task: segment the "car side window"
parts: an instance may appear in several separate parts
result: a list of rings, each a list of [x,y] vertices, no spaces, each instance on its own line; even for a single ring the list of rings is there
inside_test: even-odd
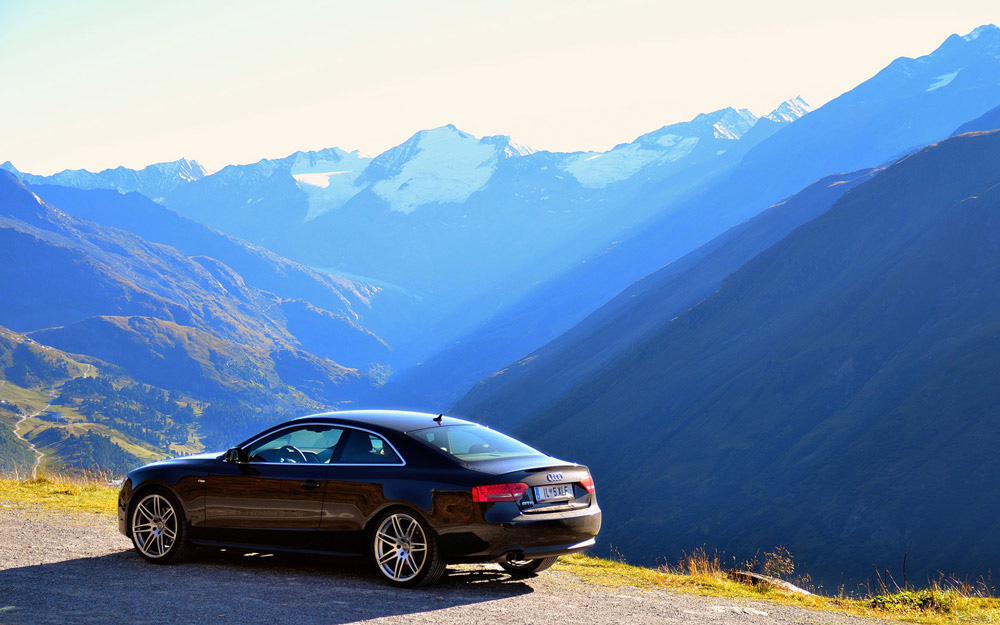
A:
[[[344,431],[340,428],[326,425],[309,424],[280,430],[251,444],[245,449],[249,462],[276,463],[326,463],[330,462]]]
[[[379,436],[371,433],[359,430],[348,430],[345,434],[346,438],[339,456],[333,463],[350,464],[402,464],[402,460],[385,440]]]

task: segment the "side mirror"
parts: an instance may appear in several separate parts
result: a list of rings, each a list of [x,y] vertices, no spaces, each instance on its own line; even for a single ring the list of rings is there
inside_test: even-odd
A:
[[[237,447],[230,449],[226,452],[225,458],[226,462],[237,463],[246,463],[247,461],[243,450]]]

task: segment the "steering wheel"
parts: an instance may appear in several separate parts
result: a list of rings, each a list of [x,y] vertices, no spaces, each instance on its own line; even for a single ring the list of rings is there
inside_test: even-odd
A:
[[[288,456],[294,456],[290,459],[284,455],[281,457],[280,462],[301,463],[307,463],[308,461],[304,454],[297,448],[291,445],[286,445],[279,448],[279,451]]]

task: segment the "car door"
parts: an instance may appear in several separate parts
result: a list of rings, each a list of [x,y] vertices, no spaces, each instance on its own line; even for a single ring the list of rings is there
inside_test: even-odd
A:
[[[206,481],[206,537],[208,541],[292,548],[307,548],[314,542],[321,521],[329,467],[344,430],[331,424],[294,424],[269,434],[244,446],[241,452],[244,462],[221,461]]]
[[[387,481],[401,477],[400,472],[405,463],[395,448],[381,436],[371,431],[346,427],[340,445],[331,461],[319,543],[323,549],[340,553],[363,553],[365,548],[364,525],[371,514],[386,502],[384,487]]]

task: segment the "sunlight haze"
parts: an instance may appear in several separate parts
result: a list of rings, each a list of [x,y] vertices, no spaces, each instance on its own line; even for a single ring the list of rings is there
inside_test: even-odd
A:
[[[980,24],[1000,21],[996,2],[956,1],[930,8],[907,2],[870,3],[851,0],[831,7],[808,4],[616,2],[341,2],[259,3],[0,2],[0,71],[5,89],[0,161],[9,160],[25,172],[48,173],[67,168],[139,167],[184,156],[198,160],[210,169],[332,146],[374,155],[403,141],[418,130],[450,123],[475,135],[505,134],[532,148],[564,151],[608,148],[663,125],[728,106],[745,107],[760,115],[798,94],[815,108],[869,77],[901,54],[917,56],[931,52],[951,33],[965,34]]]

